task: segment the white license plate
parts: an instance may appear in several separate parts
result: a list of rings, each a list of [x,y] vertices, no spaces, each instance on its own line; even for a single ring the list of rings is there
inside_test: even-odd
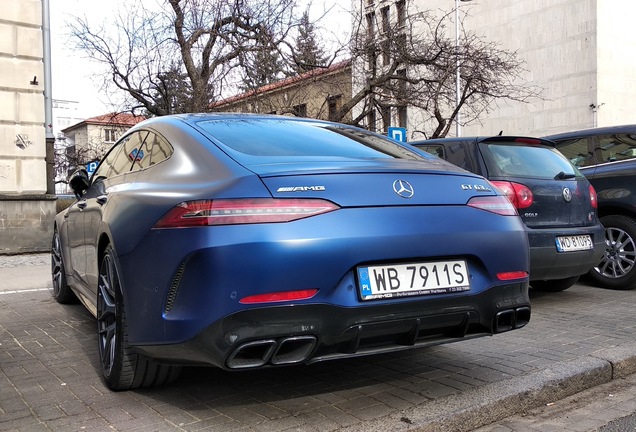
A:
[[[565,252],[587,250],[591,250],[594,246],[590,235],[581,235],[577,236],[564,236],[556,237],[556,245],[558,252]]]
[[[470,287],[466,262],[462,260],[431,262],[361,267],[357,269],[358,273],[359,287],[362,300],[384,299],[431,294],[449,293],[467,291]]]

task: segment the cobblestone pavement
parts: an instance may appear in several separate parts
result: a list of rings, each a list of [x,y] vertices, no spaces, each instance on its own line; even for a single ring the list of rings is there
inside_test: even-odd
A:
[[[560,293],[532,293],[533,312],[530,324],[523,329],[499,335],[411,351],[291,367],[241,372],[227,372],[211,368],[186,368],[178,381],[170,385],[127,392],[109,392],[99,378],[95,319],[80,305],[59,305],[49,294],[50,280],[43,278],[37,290],[16,290],[0,295],[0,431],[17,431],[299,431],[472,430],[524,410],[555,401],[593,385],[611,380],[620,362],[610,363],[604,358],[618,352],[624,359],[636,355],[634,311],[636,291],[610,291],[580,284]],[[50,263],[48,255],[0,257],[0,269],[15,267],[25,274]]]

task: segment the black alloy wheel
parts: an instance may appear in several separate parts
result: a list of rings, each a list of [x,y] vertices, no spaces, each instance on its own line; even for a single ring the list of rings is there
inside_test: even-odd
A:
[[[589,276],[600,286],[612,289],[621,290],[628,290],[636,288],[636,219],[627,216],[617,215],[610,215],[601,218],[601,222],[605,228],[606,246],[605,253],[600,263],[589,272]]]
[[[177,378],[180,372],[180,368],[176,366],[164,365],[135,352],[128,344],[126,315],[118,269],[115,260],[114,250],[109,244],[104,253],[100,267],[98,285],[97,302],[98,346],[102,374],[107,386],[112,390],[124,390],[162,384],[173,381]]]
[[[67,284],[60,237],[56,227],[55,227],[52,241],[51,256],[52,290],[52,296],[58,303],[65,304],[75,303],[77,298],[71,289]]]

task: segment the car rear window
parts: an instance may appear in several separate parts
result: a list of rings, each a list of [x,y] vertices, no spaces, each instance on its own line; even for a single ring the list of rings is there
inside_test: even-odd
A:
[[[536,145],[525,145],[514,143],[484,143],[480,146],[490,176],[513,177],[527,177],[553,179],[559,175],[570,177],[582,177],[581,173],[557,150],[546,146]]]
[[[221,120],[201,121],[197,124],[214,138],[233,150],[246,155],[264,157],[295,157],[293,156],[364,158],[392,158],[425,159],[422,155],[381,136],[361,129],[327,123],[287,120],[246,119],[246,120],[228,122]]]

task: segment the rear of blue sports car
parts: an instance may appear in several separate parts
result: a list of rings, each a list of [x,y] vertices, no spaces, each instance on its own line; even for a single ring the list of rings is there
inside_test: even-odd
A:
[[[175,157],[139,173],[117,211],[112,211],[112,227],[126,226],[127,235],[110,232],[116,250],[124,302],[127,306],[127,342],[138,352],[163,362],[212,365],[230,370],[301,363],[406,349],[504,332],[525,326],[531,317],[528,290],[528,248],[526,232],[512,205],[485,180],[437,159],[430,159],[380,136],[354,128],[319,122],[265,117],[229,119],[185,116],[147,121],[137,126],[162,134],[175,148]],[[152,219],[148,227],[129,228],[143,216]],[[166,204],[171,192],[175,202]],[[152,198],[161,195],[160,205]]]

